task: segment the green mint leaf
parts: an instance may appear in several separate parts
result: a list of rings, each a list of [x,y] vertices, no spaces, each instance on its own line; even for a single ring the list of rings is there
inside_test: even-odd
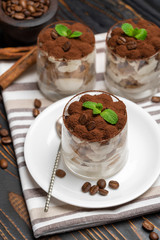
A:
[[[92,109],[93,110],[93,114],[100,114],[100,115],[103,119],[109,123],[114,125],[115,124],[116,124],[118,120],[118,116],[114,111],[110,109],[105,109],[102,113],[101,110],[103,109],[103,105],[100,103],[99,103],[88,101],[85,102],[81,105],[86,108]]]
[[[101,113],[101,109],[100,111],[99,109],[95,107],[93,110],[93,114],[100,114]]]
[[[147,33],[146,29],[138,29],[137,27],[135,28],[134,29],[132,25],[128,23],[123,23],[121,27],[125,34],[129,36],[134,37],[139,40],[145,40],[146,36],[147,38]]]
[[[129,36],[133,36],[133,33],[134,29],[132,25],[128,23],[124,23],[124,25],[123,23],[121,27],[125,34]]]
[[[76,38],[82,35],[82,32],[76,31],[75,31],[69,36],[67,37],[72,38]]]
[[[97,103],[96,106],[97,109],[99,109],[100,113],[103,108],[103,105],[101,103]]]
[[[146,29],[139,29],[138,33],[134,36],[136,39],[141,40],[145,40],[147,36],[147,32]]]
[[[92,110],[96,108],[97,103],[89,101],[85,101],[87,102],[84,102],[82,106],[86,108],[92,109]]]
[[[137,35],[139,33],[140,29],[136,28],[134,28],[133,32],[133,36]]]
[[[103,105],[100,103],[93,102],[89,101],[85,101],[87,102],[84,102],[82,106],[86,108],[92,109],[93,110],[93,114],[100,114],[102,109],[103,109]]]
[[[66,26],[61,24],[57,24],[55,27],[55,29],[60,36],[62,36],[67,37],[68,35],[67,31],[69,30],[67,26],[66,28]]]
[[[105,109],[104,111],[100,113],[101,117],[106,121],[111,124],[114,125],[116,124],[118,120],[118,116],[113,110],[109,109]]]
[[[69,28],[67,31],[67,37],[69,37],[72,33],[72,32]]]
[[[61,36],[63,36],[69,38],[76,38],[82,35],[82,32],[76,31],[72,32],[71,29],[70,29],[64,25],[62,24],[57,24],[55,27],[56,32]]]

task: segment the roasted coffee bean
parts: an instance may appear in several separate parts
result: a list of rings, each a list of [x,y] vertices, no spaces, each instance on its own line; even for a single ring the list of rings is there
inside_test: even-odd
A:
[[[52,29],[51,34],[52,39],[54,39],[54,40],[58,38],[58,34],[53,30]]]
[[[27,10],[25,10],[24,13],[26,17],[28,17],[32,14]]]
[[[31,13],[35,13],[36,11],[36,10],[32,5],[28,5],[27,8],[27,10],[31,12]]]
[[[7,129],[0,129],[0,136],[5,137],[9,135],[9,133]]]
[[[10,7],[8,7],[7,10],[8,13],[11,13],[12,11]]]
[[[6,2],[4,1],[2,1],[2,7],[5,12],[6,10]]]
[[[40,12],[34,12],[36,13],[32,13],[32,17],[36,17],[35,18],[39,17],[44,13]]]
[[[7,137],[3,137],[1,138],[2,144],[9,144],[13,141],[12,140],[10,136],[5,136]]]
[[[12,3],[17,5],[19,2],[18,0],[11,0]]]
[[[153,96],[151,99],[152,102],[159,103],[160,101],[160,97],[156,96]]]
[[[70,41],[68,41],[64,43],[62,47],[62,48],[64,51],[65,52],[69,51],[69,50],[71,46],[71,45]]]
[[[115,189],[119,188],[119,183],[116,181],[113,180],[109,181],[109,187],[113,189]]]
[[[96,126],[95,122],[93,121],[91,121],[87,123],[86,126],[87,130],[89,131],[93,130]]]
[[[82,187],[82,190],[84,193],[89,192],[89,191],[91,187],[91,183],[87,182],[85,182]]]
[[[34,1],[27,1],[27,5],[29,5],[33,6],[34,5]]]
[[[145,230],[150,232],[154,230],[154,228],[153,223],[152,225],[149,221],[145,220],[144,222],[143,220],[142,226]]]
[[[26,9],[27,7],[27,0],[21,0],[19,1],[21,6]]]
[[[40,108],[41,106],[41,101],[39,99],[35,99],[34,102],[34,107],[36,108]]]
[[[1,159],[0,162],[0,166],[2,169],[6,169],[8,167],[8,163],[5,159]]]
[[[36,117],[37,117],[40,113],[39,109],[35,108],[33,110],[33,116]]]
[[[120,45],[124,45],[126,43],[126,39],[125,38],[120,36],[119,38],[118,36],[117,43]]]
[[[56,176],[61,178],[65,177],[66,173],[65,171],[61,169],[57,169],[56,172]]]
[[[100,188],[99,190],[99,194],[104,196],[108,195],[109,192],[107,191],[109,190],[103,189]]]
[[[97,181],[97,185],[98,185],[100,189],[104,189],[106,186],[106,181],[104,179],[100,179]]]
[[[29,16],[25,18],[27,19],[25,20],[30,20],[35,18],[31,16]]]
[[[132,50],[137,48],[137,43],[135,41],[131,41],[126,44],[128,45],[126,45],[128,50]]]
[[[50,5],[50,0],[48,1],[42,0],[44,1],[36,0],[29,1],[25,0],[2,0],[2,9],[4,10],[5,14],[17,20],[33,19],[39,17],[41,17],[44,13],[48,11],[49,3]],[[27,13],[30,12],[30,14]]]
[[[91,195],[94,195],[98,192],[99,188],[97,185],[93,185],[93,187],[92,185],[89,191]]]
[[[41,12],[44,13],[44,10],[40,8],[37,8],[37,12]]]
[[[22,13],[16,13],[13,15],[13,19],[14,18],[18,20],[22,20],[25,19],[25,15]]]
[[[158,234],[154,232],[152,232],[149,234],[149,238],[152,240],[158,240],[159,238]]]
[[[87,115],[85,114],[81,114],[79,118],[79,122],[81,125],[85,125],[87,121]]]
[[[22,6],[18,6],[18,5],[14,7],[14,10],[17,12],[21,12],[22,10]]]
[[[35,2],[34,5],[35,8],[38,8],[40,4],[38,3],[40,2]]]

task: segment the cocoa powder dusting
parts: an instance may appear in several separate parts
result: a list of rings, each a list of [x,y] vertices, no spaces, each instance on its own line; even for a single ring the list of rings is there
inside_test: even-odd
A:
[[[64,59],[70,60],[79,59],[87,55],[92,52],[95,46],[95,38],[93,32],[86,26],[80,23],[76,22],[72,23],[74,24],[70,24],[63,22],[58,22],[55,24],[62,24],[66,26],[74,32],[74,31],[78,31],[83,32],[81,36],[76,38],[72,38],[68,39],[67,37],[60,36],[56,37],[52,37],[53,31],[55,31],[55,29],[51,27],[40,32],[38,39],[39,45],[41,49],[48,53],[49,56],[53,56],[57,59]],[[69,48],[64,48],[66,45],[69,40],[70,46]]]
[[[111,34],[111,38],[107,40],[106,38],[106,42],[107,44],[112,51],[117,54],[121,57],[126,57],[126,58],[135,60],[136,59],[142,59],[147,58],[154,55],[156,52],[160,51],[160,28],[154,24],[146,20],[141,19],[136,24],[132,19],[129,19],[125,20],[125,23],[131,23],[134,28],[136,27],[140,29],[143,28],[147,30],[147,36],[145,40],[138,40],[135,38],[127,36],[120,27],[114,28]],[[125,40],[123,41],[119,40],[121,39]],[[132,42],[135,44],[130,44]]]
[[[103,141],[107,141],[115,136],[123,129],[126,124],[127,118],[126,106],[121,100],[114,102],[113,101],[110,95],[105,94],[93,95],[86,94],[81,97],[79,101],[72,102],[69,106],[68,109],[68,115],[64,120],[65,125],[70,132],[77,137],[81,139],[84,139],[91,142]],[[84,108],[82,105],[84,101],[90,101],[100,103],[102,103],[103,107],[102,111],[108,108],[109,108],[116,112],[118,116],[118,122],[114,125],[110,124],[103,119],[98,113],[98,115],[94,115],[92,110]]]

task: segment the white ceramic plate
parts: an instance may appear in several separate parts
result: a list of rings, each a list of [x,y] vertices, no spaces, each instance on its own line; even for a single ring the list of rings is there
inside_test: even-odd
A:
[[[126,203],[138,197],[150,188],[159,175],[160,171],[160,130],[158,124],[153,120],[151,116],[134,103],[128,100],[121,98],[127,106],[128,116],[128,135],[129,155],[127,163],[120,172],[109,179],[106,179],[107,183],[110,179],[116,180],[121,184],[118,190],[109,190],[109,194],[106,196],[102,196],[98,194],[92,196],[88,193],[82,193],[81,188],[85,180],[75,176],[66,167],[61,160],[58,168],[63,168],[66,172],[66,177],[61,179],[57,177],[53,188],[52,196],[66,203],[82,207],[91,208],[99,208],[110,207]],[[28,132],[26,137],[24,151],[26,164],[31,175],[40,187],[47,192],[58,147],[60,142],[55,129],[55,122],[62,114],[64,106],[70,98],[70,96],[53,104],[46,109],[35,119]],[[92,185],[96,181],[91,181]]]

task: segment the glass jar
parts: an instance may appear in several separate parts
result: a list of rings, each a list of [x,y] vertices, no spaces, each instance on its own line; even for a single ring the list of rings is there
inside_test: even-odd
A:
[[[120,100],[118,98],[106,92],[102,91],[91,91],[87,92],[80,93],[73,97],[66,105],[64,109],[63,115],[62,134],[62,158],[66,165],[71,171],[73,173],[81,177],[89,179],[95,179],[106,178],[112,176],[119,171],[123,167],[127,160],[128,153],[127,142],[127,134],[128,130],[127,125],[127,120],[126,122],[121,130],[116,135],[111,138],[100,141],[96,141],[92,142],[88,140],[82,139],[75,136],[72,130],[67,128],[65,124],[65,118],[69,115],[68,108],[70,104],[76,101],[79,101],[82,96],[86,94],[94,95],[105,94],[111,96],[114,103]]]
[[[70,95],[83,91],[93,89],[95,84],[95,40],[93,32],[86,26],[72,21],[64,21],[62,22],[56,22],[48,26],[41,31],[38,38],[38,47],[37,66],[37,70],[39,77],[38,81],[38,85],[42,93],[48,98],[53,101],[57,100]],[[92,41],[89,39],[94,39],[91,49],[92,51],[85,55],[81,57],[75,57],[74,53],[75,49],[75,45],[73,51],[71,48],[67,51],[63,51],[61,47],[52,47],[52,44],[58,39],[52,39],[50,33],[54,29],[56,24],[67,24],[67,26],[71,26],[74,24],[78,24],[84,27],[85,31],[82,35],[84,35],[83,39],[90,34],[91,38],[88,37],[88,41]],[[76,42],[80,41],[81,35],[79,38],[71,39],[66,40],[71,43],[71,47]],[[44,49],[43,46],[47,40],[48,42]],[[58,36],[64,41],[65,37]],[[82,43],[86,49],[85,41]],[[46,39],[42,41],[42,36],[45,35],[44,39]],[[63,53],[63,58],[58,54]],[[81,49],[82,52],[89,50]],[[72,50],[73,60],[70,53]],[[79,50],[83,46],[78,46]],[[71,57],[66,57],[69,53]],[[54,55],[55,53],[59,55]],[[76,30],[80,31],[79,29]]]
[[[147,99],[155,94],[158,90],[160,82],[160,52],[156,52],[155,54],[150,57],[141,59],[130,59],[126,57],[122,57],[115,53],[107,43],[111,36],[113,29],[120,27],[124,21],[114,25],[108,32],[106,38],[106,59],[105,80],[106,86],[108,90],[114,94],[124,97],[136,102]]]

